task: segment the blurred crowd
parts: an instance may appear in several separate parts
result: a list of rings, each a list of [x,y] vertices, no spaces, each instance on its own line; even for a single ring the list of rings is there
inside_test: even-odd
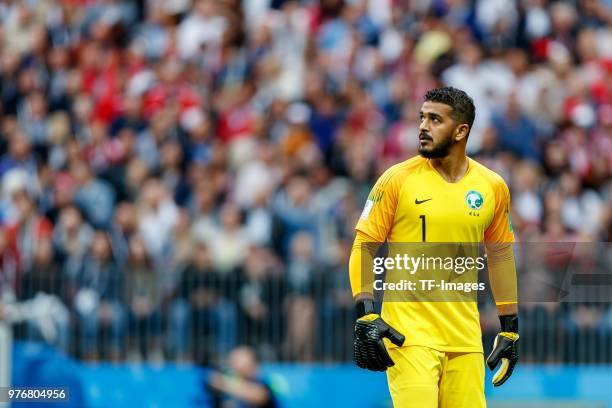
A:
[[[354,235],[353,228],[372,184],[386,167],[417,154],[418,112],[426,90],[447,84],[463,89],[476,101],[476,120],[468,142],[469,154],[503,176],[511,189],[513,226],[520,241],[612,241],[612,0],[549,1],[536,0],[0,0],[0,265],[1,317],[15,321],[24,337],[41,337],[86,358],[160,357],[209,361],[211,350],[222,354],[241,342],[263,349],[264,357],[293,360],[332,359],[350,356],[352,301],[348,286],[347,261]],[[582,314],[559,314],[560,327],[612,325],[612,311],[598,306]],[[323,347],[327,329],[340,334],[337,346]]]

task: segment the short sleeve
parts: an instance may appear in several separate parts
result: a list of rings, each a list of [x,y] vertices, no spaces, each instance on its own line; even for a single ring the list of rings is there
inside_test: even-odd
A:
[[[510,212],[510,195],[509,190],[505,182],[502,180],[495,187],[495,205],[493,218],[484,234],[485,242],[494,243],[510,243],[514,242],[514,235]]]
[[[364,233],[373,238],[378,242],[384,242],[392,228],[394,220],[399,195],[400,181],[398,176],[400,167],[397,165],[388,169],[378,180],[372,189],[369,195],[355,229]]]

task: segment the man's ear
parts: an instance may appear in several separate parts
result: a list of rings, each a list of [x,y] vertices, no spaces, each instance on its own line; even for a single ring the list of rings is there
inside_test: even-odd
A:
[[[467,138],[469,130],[469,125],[465,124],[459,124],[455,129],[455,131],[454,138],[457,142]]]

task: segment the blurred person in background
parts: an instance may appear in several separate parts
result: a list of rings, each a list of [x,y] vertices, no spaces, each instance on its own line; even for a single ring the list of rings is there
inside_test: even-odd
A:
[[[569,340],[564,344],[563,353],[563,360],[571,363],[578,361],[588,363],[592,363],[599,360],[604,356],[606,345],[602,347],[597,340],[599,333],[606,340],[610,333],[606,329],[608,328],[604,319],[605,304],[578,304],[571,308],[565,307],[567,311],[563,319],[562,324],[567,334]]]
[[[164,302],[168,301],[168,296],[174,291],[179,284],[181,273],[186,266],[191,261],[196,244],[191,232],[191,219],[189,216],[189,211],[184,207],[180,207],[178,220],[172,231],[171,250],[171,258],[168,262],[169,266],[167,270],[161,277],[161,281],[163,290]]]
[[[541,180],[540,167],[534,162],[524,161],[517,164],[512,175],[515,187],[513,202],[515,211],[515,217],[513,220],[513,225],[520,226],[524,240],[536,240],[540,230],[542,216],[544,212],[543,204],[540,198],[542,178]]]
[[[48,112],[47,102],[44,93],[40,91],[36,91],[29,94],[18,109],[17,115],[20,125],[24,132],[35,147],[43,148],[48,142],[49,131]]]
[[[232,350],[227,357],[228,372],[211,372],[205,384],[211,398],[212,406],[216,408],[272,408],[278,405],[271,387],[261,376],[259,369],[259,364],[254,350],[250,347],[242,346]]]
[[[61,209],[59,214],[57,223],[53,231],[53,243],[58,257],[63,266],[63,273],[66,279],[77,281],[84,256],[89,249],[94,235],[94,229],[87,223],[83,219],[81,211],[75,205],[69,205]],[[75,294],[69,292],[71,296]]]
[[[561,176],[560,183],[560,189],[563,196],[563,203],[561,207],[561,218],[564,225],[577,233],[588,241],[592,241],[598,238],[600,233],[601,223],[602,199],[598,193],[590,189],[583,189],[579,179],[574,173],[565,173]]]
[[[283,348],[287,360],[310,361],[314,359],[314,336],[317,331],[317,307],[322,300],[323,296],[322,278],[323,272],[315,260],[314,247],[314,241],[311,235],[305,232],[299,232],[292,236],[290,247],[290,254],[285,277],[287,291],[284,308],[286,309],[287,331]]]
[[[318,331],[320,338],[318,342],[324,354],[322,356],[324,360],[333,361],[338,358],[350,359],[351,339],[343,334],[353,330],[352,315],[354,311],[354,303],[350,291],[350,285],[346,278],[351,248],[351,243],[347,240],[338,241],[335,251],[335,256],[332,264],[325,269],[322,281],[322,290],[319,314],[321,325]]]
[[[22,307],[26,313],[26,330],[30,339],[41,339],[63,350],[68,352],[70,328],[70,313],[68,307],[64,304],[65,294],[65,284],[60,266],[55,259],[51,238],[38,239],[32,261],[23,271],[21,282],[20,298],[23,302]]]
[[[16,248],[12,245],[7,236],[7,233],[5,228],[0,227],[0,301],[5,302],[13,302],[16,300],[17,286],[19,284],[18,275],[18,260]]]
[[[50,239],[53,231],[53,225],[43,216],[37,212],[36,203],[32,193],[27,190],[27,186],[23,186],[25,188],[15,191],[12,195],[13,202],[18,212],[18,219],[16,223],[8,227],[7,232],[10,240],[14,241],[17,252],[19,263],[19,268],[23,272],[31,269],[38,246],[43,241]]]
[[[114,211],[113,222],[109,229],[109,237],[111,244],[113,254],[118,263],[122,266],[127,262],[130,254],[130,246],[131,238],[137,235],[138,221],[136,215],[136,209],[134,204],[130,202],[124,201],[117,204]]]
[[[200,242],[208,242],[214,238],[215,229],[218,216],[218,207],[216,201],[216,193],[208,180],[202,180],[195,183],[192,189],[192,195],[189,203],[190,217],[192,221],[191,230],[191,234],[194,240]]]
[[[194,362],[201,364],[210,364],[219,354],[229,351],[236,341],[236,313],[235,306],[224,297],[223,289],[235,283],[231,281],[226,281],[227,275],[219,273],[214,264],[208,247],[202,243],[195,247],[192,259],[183,270],[178,288],[178,297],[171,305],[170,319],[169,326],[171,330],[170,346],[179,359],[183,359],[189,349]]]
[[[0,321],[5,322],[12,322],[11,309],[18,299],[17,295],[19,282],[17,252],[13,244],[9,242],[5,228],[0,227]]]
[[[281,253],[284,259],[289,254],[291,241],[295,233],[302,231],[314,233],[313,229],[316,227],[315,218],[311,208],[312,188],[309,181],[305,177],[299,176],[294,176],[287,180],[286,184],[283,189],[279,191],[273,201],[272,207],[274,212],[276,226],[274,226],[277,240],[274,244],[277,251]]]
[[[154,172],[158,170],[161,164],[161,146],[165,143],[175,138],[177,129],[173,123],[173,116],[175,115],[176,107],[162,107],[152,115],[149,126],[144,129],[138,136],[135,143],[135,152],[137,156],[147,164],[149,171]]]
[[[126,163],[123,181],[121,185],[122,193],[127,200],[131,202],[136,202],[140,195],[140,191],[145,182],[150,176],[150,172],[145,162],[137,157],[131,157]]]
[[[537,145],[538,139],[535,127],[528,117],[522,113],[519,104],[519,96],[516,91],[512,91],[507,100],[507,105],[503,113],[497,112],[493,112],[492,117],[492,121],[499,139],[498,140],[501,149],[512,152],[516,157],[527,159],[537,160],[539,150]]]
[[[176,224],[179,215],[178,208],[167,188],[163,185],[159,179],[153,178],[149,178],[142,186],[137,204],[138,211],[137,215],[138,219],[139,231],[144,240],[147,251],[151,256],[156,265],[163,265],[168,256],[168,252],[170,248],[170,239],[172,230]]]
[[[236,292],[231,298],[235,299],[238,307],[239,337],[246,344],[256,349],[261,355],[279,357],[277,350],[281,344],[281,335],[284,325],[284,320],[282,314],[282,308],[285,295],[284,279],[282,267],[277,257],[266,248],[250,247],[242,267],[237,272],[237,282],[235,286]]]
[[[174,199],[178,203],[177,199],[182,199],[182,197],[186,188],[185,181],[181,178],[182,173],[183,153],[181,145],[177,141],[171,140],[165,142],[160,149],[160,178]]]
[[[130,343],[129,350],[136,360],[155,358],[160,359],[161,351],[160,333],[161,329],[161,318],[159,309],[161,296],[161,284],[158,274],[147,252],[142,238],[138,235],[132,235],[129,240],[129,256],[120,273],[125,277],[126,299],[129,309],[129,337]]]
[[[178,36],[178,48],[179,54],[182,58],[187,59],[193,58],[199,51],[203,45],[214,46],[219,46],[222,42],[224,30],[227,30],[227,19],[220,14],[219,6],[216,1],[208,0],[196,0],[191,11],[187,15],[179,25],[177,34]]]
[[[115,203],[115,192],[107,182],[95,177],[90,168],[85,162],[78,162],[71,165],[71,175],[75,182],[75,186],[74,203],[81,208],[85,216],[94,228],[107,228],[111,220]]]
[[[31,143],[28,137],[20,128],[13,129],[6,137],[8,144],[8,151],[5,152],[0,159],[0,177],[12,169],[19,169],[25,172],[28,177],[28,186],[35,188],[37,184],[36,177],[38,167],[35,156],[32,151]]]
[[[237,268],[243,261],[250,243],[248,234],[246,232],[244,226],[243,216],[238,206],[230,202],[226,202],[221,206],[219,216],[219,225],[215,227],[215,231],[213,235],[208,238],[206,244],[210,249],[211,258],[215,268],[222,274],[229,274]]]
[[[208,112],[193,106],[181,114],[180,121],[181,127],[185,134],[183,140],[183,144],[185,157],[188,162],[203,165],[207,163],[211,158],[211,144],[214,138],[211,133],[213,130],[213,124],[209,116]]]
[[[99,230],[94,233],[89,251],[85,256],[75,282],[73,305],[76,311],[79,322],[79,328],[81,332],[80,349],[83,357],[92,360],[96,360],[101,357],[117,360],[121,358],[127,326],[127,311],[124,299],[124,277],[113,257],[109,240],[107,234],[103,231]]]

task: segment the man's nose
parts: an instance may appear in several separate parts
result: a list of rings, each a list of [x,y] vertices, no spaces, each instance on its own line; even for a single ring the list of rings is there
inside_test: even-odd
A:
[[[419,130],[422,131],[429,131],[429,122],[427,119],[423,119],[420,124],[419,126]]]

